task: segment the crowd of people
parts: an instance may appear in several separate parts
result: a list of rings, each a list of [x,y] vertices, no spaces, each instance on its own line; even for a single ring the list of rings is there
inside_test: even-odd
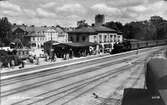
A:
[[[48,53],[43,51],[43,53],[39,52],[41,53],[38,54],[34,52],[34,53],[21,52],[21,56],[19,56],[15,50],[11,51],[1,51],[0,54],[1,55],[0,58],[0,68],[10,68],[14,69],[16,66],[20,69],[25,67],[26,64],[32,64],[39,65],[42,61],[42,63],[49,62],[56,62],[58,58],[62,59],[63,60],[68,60],[73,58],[74,57],[86,57],[88,55],[95,55],[100,52],[98,52],[93,48],[83,48],[85,49],[81,48],[76,49],[68,48],[70,49],[58,50],[53,50],[53,51]],[[24,54],[26,55],[23,55]]]

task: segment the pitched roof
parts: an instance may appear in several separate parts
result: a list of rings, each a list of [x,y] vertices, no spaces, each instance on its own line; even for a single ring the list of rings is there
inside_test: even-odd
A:
[[[104,26],[93,26],[94,29],[98,32],[116,32],[116,30],[109,28],[108,28]]]
[[[53,43],[51,44],[55,43],[59,43],[59,42],[54,40],[50,40],[45,42],[46,43]]]
[[[46,36],[42,34],[37,34],[35,33],[41,32],[46,30],[46,28],[44,27],[40,27],[32,26],[34,27],[30,26],[31,27],[27,27],[28,36],[27,34],[26,36],[42,37]]]
[[[39,27],[33,26],[35,27],[29,26],[31,27],[27,27],[27,31],[30,32],[38,32],[46,30],[46,28],[44,27]]]
[[[44,36],[46,35],[42,34],[30,33],[24,37],[46,37]]]
[[[55,46],[59,46],[62,47],[60,46],[66,47],[64,46],[77,47],[84,47],[93,46],[97,45],[97,43],[87,42],[78,42],[74,43],[60,43]]]
[[[122,33],[124,32],[118,31],[116,32],[120,35],[124,34]]]
[[[92,34],[96,34],[97,33],[95,29],[90,26],[82,26],[84,27],[79,27],[73,30],[74,31],[70,31],[67,33],[83,33]]]
[[[19,25],[14,26],[12,28],[12,32],[16,31],[18,28],[26,32],[27,30],[26,31],[27,26]]]
[[[108,28],[104,26],[80,26],[82,27],[77,27],[75,30],[67,32],[70,33],[83,33],[96,34],[99,32],[109,33],[112,32],[116,33],[116,30]]]
[[[55,27],[52,28],[56,30],[56,32],[60,33],[65,32],[64,28],[58,25]]]

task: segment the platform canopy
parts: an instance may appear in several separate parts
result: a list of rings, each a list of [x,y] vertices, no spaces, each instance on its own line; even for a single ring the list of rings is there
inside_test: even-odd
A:
[[[99,45],[97,43],[87,42],[79,42],[81,43],[77,42],[79,43],[60,43],[54,46],[61,47],[83,47],[94,46]]]
[[[43,44],[50,44],[55,45],[60,43],[58,41],[50,40],[48,41],[47,41]]]

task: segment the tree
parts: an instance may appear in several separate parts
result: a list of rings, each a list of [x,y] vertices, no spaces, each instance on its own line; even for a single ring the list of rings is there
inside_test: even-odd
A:
[[[157,31],[156,34],[157,34],[156,38],[159,39],[163,39],[167,37],[167,23],[166,22],[162,22],[164,23],[158,24],[156,26]]]
[[[8,45],[10,41],[9,40],[11,32],[11,26],[12,26],[10,22],[9,22],[7,17],[2,17],[0,20],[0,39],[2,42],[3,43],[6,45]]]
[[[77,22],[77,27],[88,26],[88,23],[87,25],[86,20],[81,20]]]
[[[156,40],[157,38],[157,33],[156,35],[157,31],[157,29],[153,24],[149,24],[151,23],[147,21],[140,21],[136,22],[132,22],[124,25],[124,27],[123,34],[125,38],[130,39],[146,40]]]
[[[135,37],[135,35],[137,32],[136,26],[135,28],[132,23],[128,23],[124,25],[123,32],[123,37],[127,38],[128,39],[134,39]]]
[[[111,22],[107,22],[107,23],[103,25],[109,28],[115,29],[115,30],[119,31],[123,31],[123,27],[122,23],[118,22],[117,22],[109,21]]]

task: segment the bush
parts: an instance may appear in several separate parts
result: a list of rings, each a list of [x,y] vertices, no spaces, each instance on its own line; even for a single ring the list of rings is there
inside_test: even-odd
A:
[[[12,55],[6,51],[2,50],[0,52],[0,62],[2,62],[2,67],[8,67],[8,64],[12,65],[12,60],[14,60],[14,65],[12,66],[15,66],[20,65],[21,61],[21,59],[19,59],[19,57],[15,55],[12,54]]]

